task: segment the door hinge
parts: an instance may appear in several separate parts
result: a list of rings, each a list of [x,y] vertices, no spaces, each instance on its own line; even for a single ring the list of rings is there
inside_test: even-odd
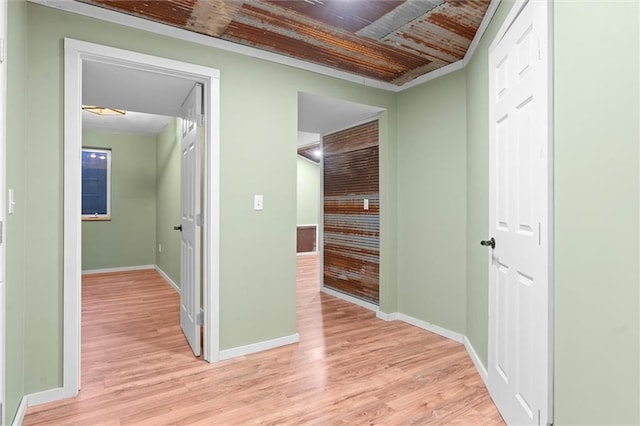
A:
[[[2,245],[4,241],[3,240],[3,221],[0,221],[0,245]]]
[[[197,114],[196,117],[197,125],[200,127],[204,127],[204,114]]]
[[[539,222],[538,230],[539,232],[538,231],[539,239],[539,247],[541,244],[541,222]]]
[[[4,63],[5,59],[5,40],[4,38],[0,38],[0,63]]]
[[[196,316],[196,325],[203,325],[204,323],[204,313],[203,309],[200,309]]]
[[[196,216],[196,225],[199,226],[203,226],[204,224],[203,218],[202,214],[198,213]]]
[[[542,48],[541,41],[542,40],[538,39],[538,59],[541,60],[542,58]]]

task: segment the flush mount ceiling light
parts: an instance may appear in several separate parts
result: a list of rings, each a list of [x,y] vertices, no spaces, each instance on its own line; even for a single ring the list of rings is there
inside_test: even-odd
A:
[[[113,108],[97,106],[91,106],[83,105],[82,108],[83,110],[99,115],[125,115],[126,111],[124,110]]]

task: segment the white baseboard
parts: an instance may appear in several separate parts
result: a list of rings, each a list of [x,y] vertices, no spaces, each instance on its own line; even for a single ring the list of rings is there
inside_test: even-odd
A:
[[[464,338],[464,345],[472,361],[483,381],[486,387],[488,388],[488,372],[478,356],[477,353],[471,343],[465,335]]]
[[[398,319],[402,321],[434,333],[447,338],[455,341],[459,343],[463,343],[464,335],[444,328],[430,323],[425,321],[414,318],[408,315],[402,313],[398,313]]]
[[[389,313],[385,313],[379,310],[376,313],[376,317],[382,320],[387,321],[391,321],[398,320],[399,318],[399,313],[397,312]]]
[[[398,312],[386,313],[378,310],[376,313],[376,317],[382,320],[389,321],[399,320],[437,334],[449,339],[453,340],[459,343],[463,343],[466,349],[468,354],[488,390],[488,371],[478,356],[473,346],[466,336],[461,334],[427,322],[412,317]]]
[[[20,403],[12,424],[12,426],[18,426],[22,425],[28,407],[30,407],[64,399],[64,395],[63,388],[55,388],[48,390],[34,393],[23,396]]]
[[[137,266],[120,267],[112,268],[99,269],[89,270],[83,270],[82,275],[98,274],[103,273],[125,272],[132,271],[143,270],[154,269],[156,265],[141,265]]]
[[[47,403],[64,399],[64,395],[63,388],[60,387],[40,392],[34,393],[27,395],[28,407],[39,405]]]
[[[373,311],[378,312],[380,308],[376,305],[346,294],[323,286],[319,288],[323,292],[327,294],[357,305]]]
[[[299,333],[293,333],[295,334],[256,343],[219,351],[219,360],[224,360],[250,354],[267,350],[299,342]]]
[[[21,400],[15,415],[11,423],[12,426],[21,426],[25,417],[28,406],[27,399],[27,395],[23,396]]]
[[[181,290],[180,288],[161,268],[156,265],[155,264],[155,269],[162,277],[179,295],[181,294]]]
[[[309,256],[316,255],[319,253],[316,251],[312,251],[314,252],[304,252],[296,253],[296,256]]]

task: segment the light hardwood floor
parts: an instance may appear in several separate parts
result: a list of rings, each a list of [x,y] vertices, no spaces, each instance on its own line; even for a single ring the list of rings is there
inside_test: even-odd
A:
[[[297,302],[299,343],[211,365],[193,357],[179,328],[178,296],[154,270],[98,275],[83,278],[82,387],[79,397],[30,408],[25,418],[24,425],[53,424],[78,425],[144,424],[151,425],[178,424],[222,425],[231,424],[384,424],[388,425],[431,424],[495,425],[504,424],[462,345],[404,323],[381,321],[370,311],[319,292],[317,256],[299,256],[298,261],[298,297]]]

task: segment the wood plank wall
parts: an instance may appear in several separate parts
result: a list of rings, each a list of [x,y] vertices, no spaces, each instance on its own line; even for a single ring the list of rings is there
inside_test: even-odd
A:
[[[324,230],[323,239],[324,269],[323,273],[325,286],[348,294],[375,304],[379,303],[379,173],[378,150],[378,120],[332,134],[323,137],[324,184]],[[364,199],[369,199],[369,210],[364,209]]]

